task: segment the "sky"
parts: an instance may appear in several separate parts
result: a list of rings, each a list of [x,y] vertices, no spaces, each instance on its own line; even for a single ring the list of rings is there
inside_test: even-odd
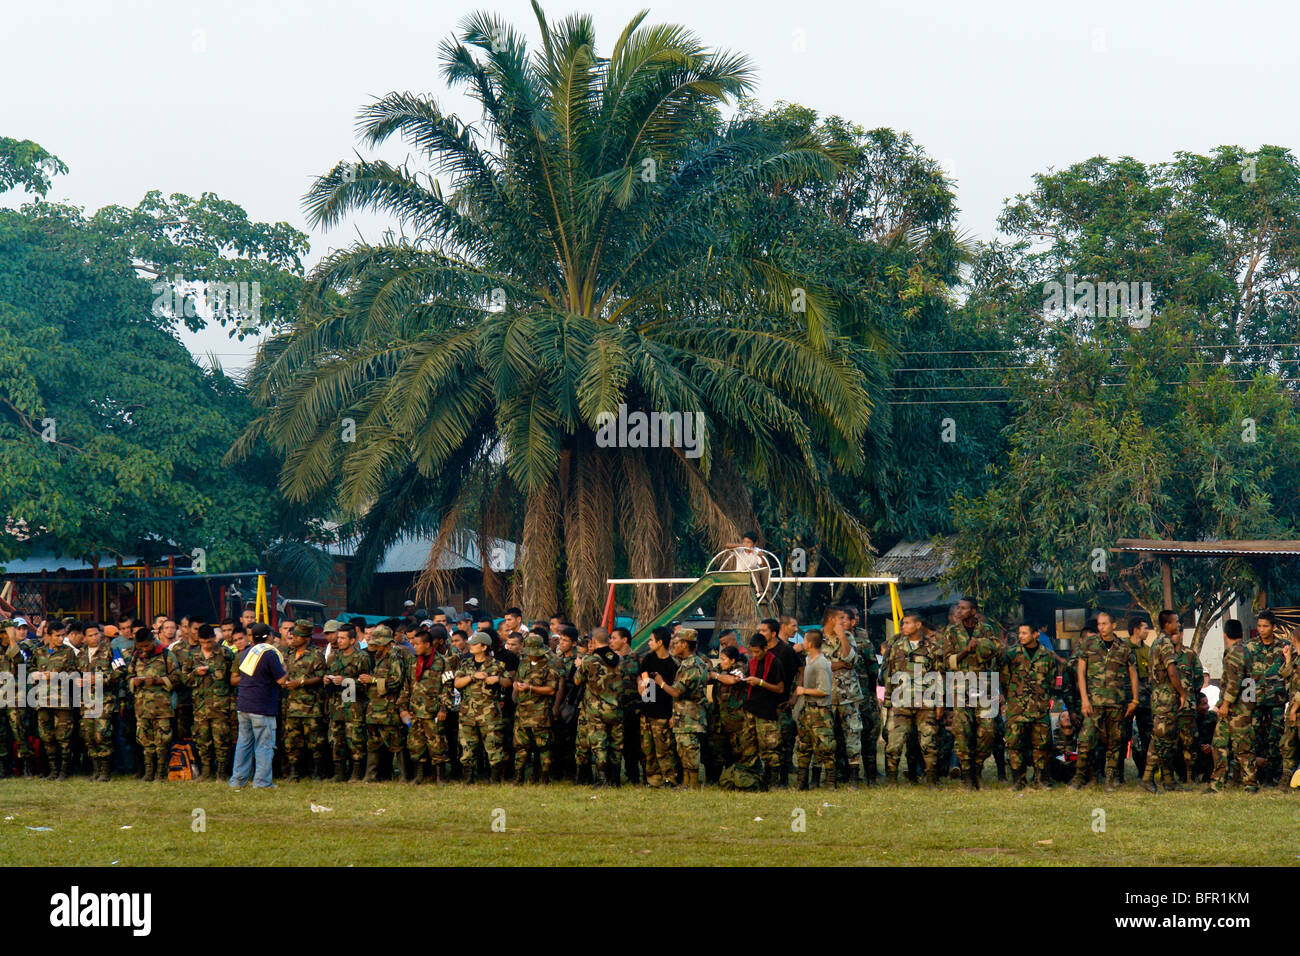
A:
[[[1032,188],[1032,176],[1098,155],[1162,162],[1180,151],[1206,152],[1220,145],[1300,147],[1300,110],[1295,109],[1300,3],[1098,0],[1085,4],[948,0],[893,2],[726,0],[627,3],[620,0],[544,3],[551,22],[575,11],[594,15],[600,52],[607,53],[628,18],[648,4],[648,22],[682,23],[710,46],[748,54],[757,72],[759,102],[791,101],[871,128],[885,126],[908,132],[955,180],[963,230],[977,238],[992,239],[1003,202]],[[135,206],[149,189],[196,195],[209,190],[244,207],[253,220],[290,223],[311,236],[309,263],[359,237],[377,238],[390,223],[362,216],[326,232],[308,229],[301,200],[313,178],[354,153],[356,112],[372,99],[393,90],[432,93],[443,108],[473,119],[478,114],[465,97],[440,85],[436,47],[470,11],[495,11],[537,40],[538,29],[527,0],[417,2],[413,0],[206,2],[194,0],[45,1],[11,7],[0,22],[0,135],[36,141],[70,166],[47,197],[93,210],[111,204]],[[195,354],[216,353],[228,371],[245,367],[253,350],[217,329],[182,337]],[[401,162],[408,150],[394,141],[373,155]],[[27,198],[13,191],[3,204],[15,206]]]

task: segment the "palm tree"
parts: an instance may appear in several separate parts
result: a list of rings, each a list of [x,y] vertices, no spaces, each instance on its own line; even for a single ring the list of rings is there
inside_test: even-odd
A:
[[[331,227],[354,210],[382,211],[400,222],[402,234],[334,253],[313,270],[295,323],[263,346],[251,378],[263,414],[233,452],[263,435],[284,456],[283,491],[303,501],[335,486],[339,509],[358,518],[360,565],[372,567],[392,540],[410,530],[438,531],[422,586],[437,587],[439,558],[466,535],[522,534],[517,592],[528,614],[549,613],[564,600],[580,625],[595,618],[619,549],[635,577],[669,572],[682,528],[716,548],[754,521],[748,486],[765,487],[803,510],[852,564],[861,565],[870,550],[864,530],[828,490],[827,471],[857,468],[870,402],[862,385],[863,349],[838,333],[829,295],[752,244],[728,216],[729,199],[835,173],[834,159],[818,141],[784,139],[755,119],[721,121],[718,106],[750,89],[753,75],[745,57],[707,49],[683,26],[645,26],[642,11],[623,30],[608,57],[598,57],[591,18],[575,15],[552,27],[534,1],[542,49],[529,50],[523,35],[490,14],[474,14],[439,49],[445,83],[464,87],[483,109],[482,123],[465,122],[422,95],[392,92],[363,109],[357,125],[362,143],[373,147],[398,133],[438,175],[377,161],[342,162],[315,183],[305,200],[313,224]],[[624,405],[633,410],[704,414],[705,429],[699,458],[680,448],[605,448],[597,441],[599,416]],[[642,616],[661,595],[646,587],[635,598]]]

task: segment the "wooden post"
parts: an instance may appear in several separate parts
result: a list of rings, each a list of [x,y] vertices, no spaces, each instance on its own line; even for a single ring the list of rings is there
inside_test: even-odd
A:
[[[1166,556],[1161,556],[1161,573],[1164,607],[1166,609],[1173,610],[1172,563],[1170,558]]]

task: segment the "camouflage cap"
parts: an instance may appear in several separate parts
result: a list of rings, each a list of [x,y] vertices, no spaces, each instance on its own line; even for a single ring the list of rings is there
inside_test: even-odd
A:
[[[16,622],[12,620],[8,619],[0,619],[0,628],[15,627],[17,626]]]
[[[673,640],[680,640],[692,643],[697,642],[697,631],[692,628],[679,628],[673,636]]]
[[[383,646],[391,643],[393,639],[393,634],[392,629],[384,625],[379,625],[374,628],[367,637],[367,645]]]
[[[293,632],[296,636],[305,637],[311,637],[314,627],[312,622],[307,619],[299,619],[294,622],[293,628]]]
[[[530,656],[542,656],[546,653],[547,647],[539,635],[531,634],[523,640],[523,649],[525,653]]]
[[[469,637],[467,642],[470,646],[476,644],[490,647],[492,642],[489,636],[484,631],[477,631]]]
[[[331,619],[326,621],[323,627],[323,630],[325,634],[337,632],[342,626],[342,624],[339,620]]]

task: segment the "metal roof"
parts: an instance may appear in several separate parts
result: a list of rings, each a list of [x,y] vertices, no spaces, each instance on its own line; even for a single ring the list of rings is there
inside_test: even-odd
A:
[[[1215,541],[1179,541],[1121,538],[1112,551],[1131,553],[1137,552],[1166,555],[1191,555],[1214,556],[1239,555],[1300,555],[1300,541],[1276,540],[1238,540],[1234,539]]]
[[[942,537],[929,540],[900,542],[877,559],[872,569],[874,574],[893,576],[906,580],[930,581],[939,578],[950,568],[952,561],[952,539]]]
[[[430,534],[401,537],[388,549],[375,573],[419,573],[425,569],[434,539]],[[472,536],[466,535],[440,562],[442,571],[468,568],[482,570],[483,563],[477,543]],[[503,572],[515,569],[517,545],[505,539],[490,539],[489,564],[493,571]],[[329,546],[327,550],[336,556],[348,558],[354,557],[357,541],[351,540],[342,544]]]

